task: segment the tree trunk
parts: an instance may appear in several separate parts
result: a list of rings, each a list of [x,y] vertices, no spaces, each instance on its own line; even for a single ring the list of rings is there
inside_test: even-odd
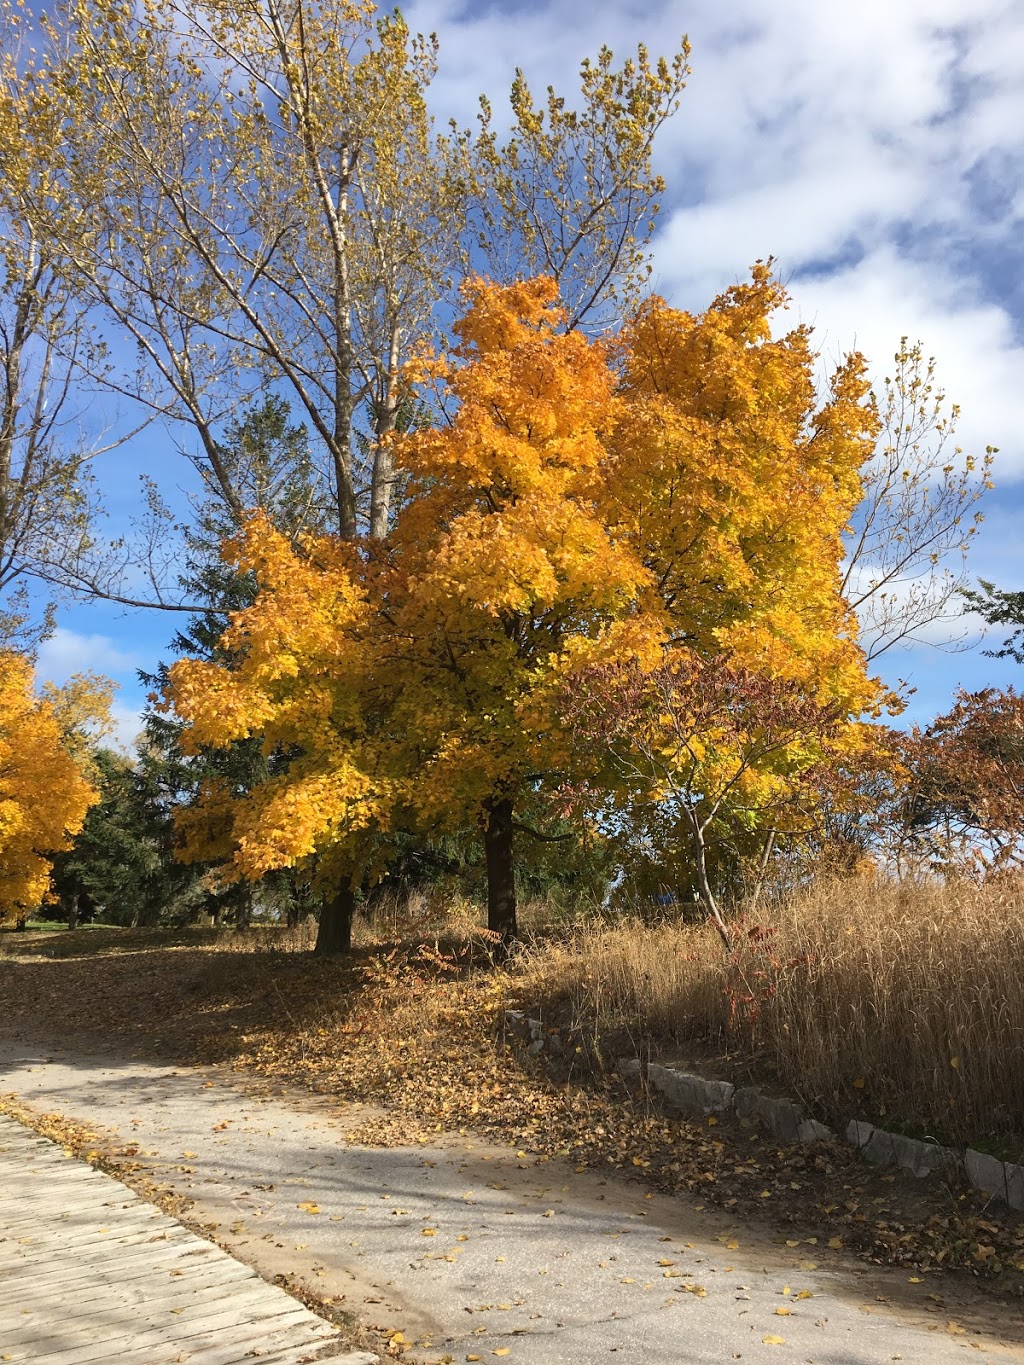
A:
[[[501,951],[505,955],[517,936],[514,850],[513,807],[511,799],[505,798],[490,803],[487,808],[487,819],[484,831],[488,893],[488,930],[497,935]]]
[[[716,898],[711,887],[707,872],[706,849],[703,827],[699,825],[695,817],[691,816],[691,827],[694,837],[695,866],[700,894],[712,923],[722,942],[727,956],[732,950],[731,938]]]
[[[370,536],[379,539],[386,539],[388,534],[390,510],[394,480],[394,457],[389,438],[395,429],[398,415],[400,363],[399,348],[399,332],[396,324],[391,330],[385,391],[381,398],[375,420],[375,442],[371,485]]]
[[[346,881],[332,898],[324,901],[321,910],[317,937],[314,952],[317,956],[350,954],[351,950],[352,923],[355,905],[355,893],[350,883]]]
[[[245,883],[241,889],[239,899],[235,909],[235,931],[244,931],[250,927],[254,900],[252,883]]]
[[[76,892],[69,897],[67,905],[67,926],[69,931],[77,929],[79,917],[79,894]]]

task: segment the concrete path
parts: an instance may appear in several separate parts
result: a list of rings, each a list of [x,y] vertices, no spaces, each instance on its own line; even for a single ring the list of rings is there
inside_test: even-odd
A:
[[[1024,1362],[1019,1311],[972,1321],[943,1277],[875,1271],[818,1246],[781,1246],[680,1199],[646,1194],[635,1185],[531,1158],[463,1135],[409,1147],[372,1147],[347,1140],[369,1115],[308,1096],[254,1093],[225,1071],[163,1067],[129,1059],[28,1050],[15,1044],[0,1047],[0,1092],[15,1092],[26,1104],[88,1122],[109,1143],[132,1143],[148,1174],[196,1200],[195,1215],[219,1224],[218,1239],[264,1273],[295,1273],[375,1327],[402,1333],[422,1359],[490,1362],[506,1356],[510,1365],[589,1365],[614,1359],[622,1365],[813,1362],[817,1365],[878,1365],[889,1362]]]
[[[251,1365],[256,1357],[265,1365],[292,1365],[337,1354],[338,1331],[281,1290],[134,1194],[129,1189],[11,1119],[0,1114],[0,1360],[45,1365],[170,1365],[171,1361],[202,1365]]]

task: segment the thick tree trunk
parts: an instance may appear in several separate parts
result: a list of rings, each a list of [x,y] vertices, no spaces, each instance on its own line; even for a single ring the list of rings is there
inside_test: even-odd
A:
[[[251,923],[254,897],[251,883],[246,883],[241,891],[238,903],[235,910],[235,930],[242,931],[248,929]]]
[[[517,936],[514,849],[513,807],[511,799],[505,798],[491,803],[488,807],[484,834],[488,891],[488,929],[499,937],[502,952],[506,953]]]
[[[77,928],[79,919],[79,894],[76,892],[69,897],[67,904],[67,924],[68,930],[74,930]]]
[[[323,901],[314,953],[318,955],[338,955],[351,953],[352,923],[355,905],[355,892],[347,881],[332,898]]]

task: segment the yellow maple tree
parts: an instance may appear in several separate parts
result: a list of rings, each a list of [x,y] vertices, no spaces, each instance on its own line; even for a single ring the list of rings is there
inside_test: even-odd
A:
[[[482,831],[488,864],[488,927],[506,943],[516,932],[514,839],[547,793],[602,776],[601,758],[561,722],[566,679],[583,687],[595,668],[626,662],[651,671],[680,650],[796,686],[841,723],[881,704],[880,686],[869,678],[839,586],[842,532],[860,493],[859,469],[871,452],[877,424],[857,355],[840,366],[819,406],[806,328],[773,339],[770,322],[786,298],[766,266],[757,266],[750,283],[728,291],[698,318],[651,300],[612,344],[567,329],[554,281],[539,279],[503,288],[474,280],[453,355],[421,362],[413,378],[432,385],[447,422],[394,440],[394,461],[407,479],[405,501],[388,544],[363,553],[327,537],[293,548],[263,521],[253,520],[241,544],[242,563],[262,587],[254,607],[237,614],[224,642],[228,663],[181,662],[172,670],[170,701],[205,744],[261,733],[270,752],[295,754],[267,784],[242,797],[219,790],[186,819],[193,840],[216,823],[242,875],[320,854],[350,886],[365,865],[367,832],[384,832],[398,819],[422,828]],[[776,798],[782,767],[774,753],[768,788]]]
[[[96,678],[73,679],[66,689],[47,688],[42,698],[33,693],[33,666],[27,657],[10,649],[0,651],[0,922],[22,922],[47,896],[53,854],[70,847],[74,835],[81,830],[88,809],[99,800],[99,792],[93,783],[84,728],[91,721],[102,720],[110,701],[110,685]]]

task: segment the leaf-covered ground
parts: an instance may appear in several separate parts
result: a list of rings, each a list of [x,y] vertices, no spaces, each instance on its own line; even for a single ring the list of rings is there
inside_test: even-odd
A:
[[[842,1143],[789,1148],[731,1121],[695,1124],[664,1116],[643,1092],[632,1094],[616,1075],[579,1071],[571,1080],[523,1054],[502,1030],[503,1009],[517,1001],[515,973],[455,964],[450,955],[429,950],[365,953],[348,963],[318,961],[302,955],[222,950],[199,946],[151,947],[124,934],[85,956],[34,956],[28,952],[0,955],[0,994],[9,1031],[69,1043],[76,1040],[178,1061],[227,1061],[243,1074],[297,1082],[316,1092],[385,1106],[386,1113],[358,1131],[359,1140],[387,1145],[446,1130],[473,1130],[513,1144],[530,1157],[566,1156],[579,1167],[621,1172],[659,1191],[682,1192],[803,1253],[809,1267],[843,1249],[873,1262],[905,1266],[908,1278],[934,1276],[935,1301],[942,1301],[943,1269],[956,1267],[1007,1299],[1024,1293],[1024,1220],[976,1193],[867,1167]]]

